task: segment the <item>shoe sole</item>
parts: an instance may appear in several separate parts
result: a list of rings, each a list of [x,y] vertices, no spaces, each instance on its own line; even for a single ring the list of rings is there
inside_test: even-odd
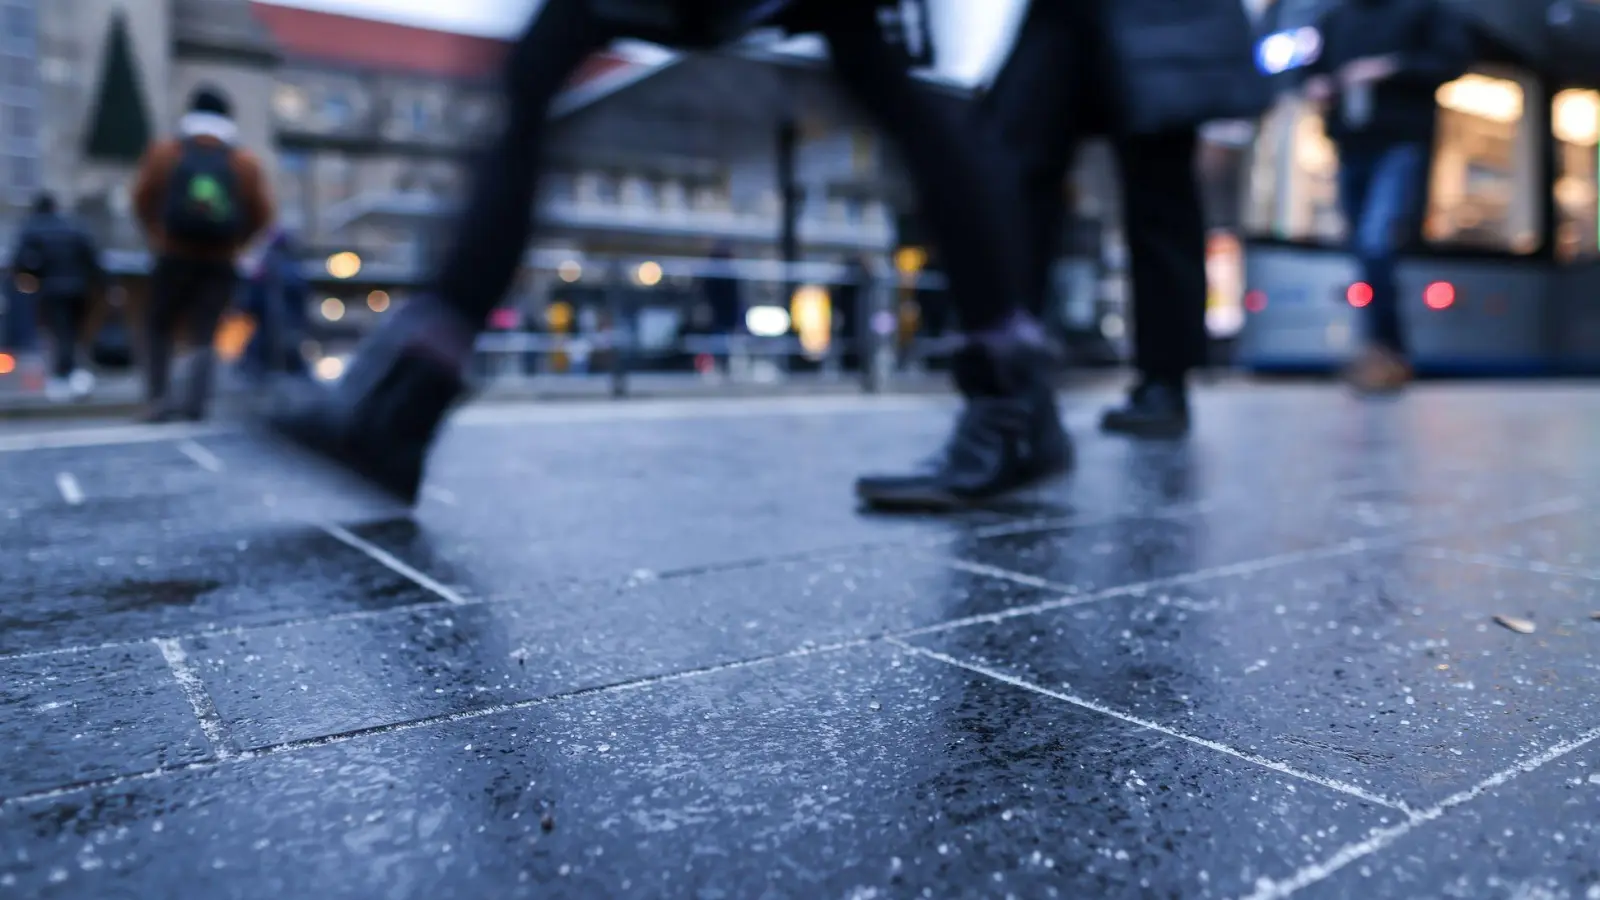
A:
[[[1190,430],[1189,424],[1177,425],[1136,425],[1128,423],[1108,422],[1103,421],[1100,429],[1104,433],[1138,438],[1155,439],[1173,439],[1186,437]]]
[[[1041,486],[1069,475],[1074,468],[1075,459],[1070,456],[1058,465],[999,491],[980,495],[966,495],[949,492],[917,491],[869,491],[857,486],[856,497],[871,512],[936,514],[988,508],[1014,494]]]
[[[377,492],[385,499],[403,504],[408,508],[416,506],[420,493],[421,479],[414,485],[383,477],[355,456],[301,434],[291,425],[269,417],[261,424],[260,431],[270,440],[333,470],[341,477],[354,480],[369,490]]]

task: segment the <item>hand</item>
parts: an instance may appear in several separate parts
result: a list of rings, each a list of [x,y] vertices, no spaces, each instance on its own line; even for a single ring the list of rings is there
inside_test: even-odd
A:
[[[1398,71],[1398,62],[1391,56],[1377,56],[1361,58],[1351,61],[1339,70],[1339,79],[1346,87],[1373,83],[1390,77]]]
[[[1333,80],[1327,75],[1319,75],[1311,78],[1306,81],[1303,88],[1306,99],[1317,104],[1325,103],[1330,99],[1334,91]]]

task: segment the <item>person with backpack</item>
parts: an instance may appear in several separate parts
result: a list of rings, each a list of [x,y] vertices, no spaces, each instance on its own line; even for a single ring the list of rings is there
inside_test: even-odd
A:
[[[147,421],[204,418],[215,366],[214,337],[236,286],[236,259],[244,247],[272,221],[274,210],[262,165],[255,155],[238,145],[239,135],[227,98],[215,88],[201,87],[195,92],[175,136],[152,144],[141,161],[133,190],[133,204],[155,258],[147,323]],[[174,401],[167,397],[174,344],[180,328],[187,334],[195,359],[181,397]]]
[[[913,80],[906,47],[893,45],[880,20],[880,0],[545,0],[513,48],[506,63],[506,121],[472,169],[474,181],[428,294],[414,299],[370,335],[337,385],[304,398],[289,397],[266,421],[295,445],[330,459],[405,502],[415,502],[431,443],[451,409],[467,391],[465,376],[477,335],[514,280],[534,226],[530,214],[541,179],[550,105],[586,59],[618,37],[638,38],[684,49],[716,49],[759,27],[778,26],[792,34],[821,33],[840,84],[898,146],[918,193],[922,215],[940,248],[964,337],[951,367],[965,406],[943,451],[926,467],[857,479],[856,497],[872,509],[956,509],[1019,490],[1069,469],[1073,448],[1060,420],[1052,379],[1052,348],[1028,308],[1020,188],[994,172],[984,138]]]
[[[52,374],[46,383],[47,394],[52,400],[83,399],[93,391],[94,375],[78,366],[78,344],[88,314],[91,293],[101,280],[98,247],[85,229],[60,213],[55,198],[46,192],[36,199],[31,216],[22,229],[13,263],[16,274],[31,276],[37,284],[35,295],[38,308],[53,335],[54,351]]]

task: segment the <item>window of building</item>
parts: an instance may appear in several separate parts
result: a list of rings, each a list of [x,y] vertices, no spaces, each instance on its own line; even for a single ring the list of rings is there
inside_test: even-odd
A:
[[[1559,260],[1572,261],[1600,258],[1600,207],[1597,203],[1597,190],[1600,186],[1600,173],[1597,169],[1597,150],[1600,146],[1600,90],[1566,90],[1557,94],[1552,105],[1552,125],[1556,141],[1554,195],[1556,231],[1554,249]]]
[[[1537,81],[1529,74],[1485,70],[1464,76],[1439,88],[1438,128],[1424,229],[1426,240],[1438,245],[1527,254],[1536,251],[1542,242],[1541,214],[1544,174],[1541,162],[1541,116],[1529,114],[1545,102]]]
[[[9,187],[16,193],[26,193],[36,191],[39,186],[38,162],[33,156],[18,156],[10,157]]]
[[[30,140],[35,136],[37,129],[37,118],[34,110],[31,106],[9,105],[6,108],[6,134],[13,139]]]
[[[36,73],[35,61],[29,57],[13,55],[7,55],[3,61],[5,85],[15,88],[28,88],[33,86]]]
[[[429,96],[414,96],[404,99],[399,105],[399,123],[404,131],[412,135],[423,136],[433,132],[438,126],[438,105]]]
[[[34,38],[34,10],[28,5],[9,3],[3,7],[0,17],[3,21],[4,35],[8,41],[31,43]]]
[[[324,123],[333,128],[344,128],[351,125],[355,118],[355,107],[352,98],[344,90],[332,89],[325,92],[321,102],[319,112]]]
[[[279,215],[285,227],[294,230],[304,229],[310,210],[311,200],[310,169],[310,158],[304,151],[292,150],[281,150],[278,155],[279,181]]]

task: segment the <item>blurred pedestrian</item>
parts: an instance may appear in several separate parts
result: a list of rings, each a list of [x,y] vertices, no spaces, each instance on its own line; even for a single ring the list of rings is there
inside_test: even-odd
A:
[[[409,502],[417,493],[429,444],[448,409],[464,392],[462,373],[486,316],[511,283],[531,233],[528,212],[540,180],[549,106],[585,58],[618,36],[640,37],[682,47],[714,47],[735,39],[753,27],[776,23],[794,32],[820,32],[828,42],[833,68],[852,97],[896,140],[919,191],[923,214],[942,246],[968,341],[954,372],[967,406],[944,453],[923,471],[858,480],[856,493],[869,505],[947,508],[1004,493],[1066,469],[1071,449],[1058,418],[1044,333],[1026,311],[1016,187],[990,170],[979,139],[911,78],[907,54],[887,42],[878,16],[880,0],[798,0],[720,4],[716,10],[685,0],[619,3],[614,0],[547,0],[512,50],[506,69],[508,104],[503,130],[473,169],[476,180],[456,228],[453,244],[434,280],[435,293],[387,321],[362,348],[336,391],[273,420],[293,440],[337,460]]]
[[[1382,392],[1400,389],[1412,378],[1396,282],[1396,257],[1414,228],[1422,204],[1436,117],[1436,92],[1440,86],[1464,73],[1472,60],[1472,39],[1464,20],[1438,0],[1346,0],[1325,13],[1317,26],[1322,37],[1321,54],[1306,67],[1306,98],[1323,105],[1325,130],[1338,149],[1340,202],[1346,218],[1349,243],[1371,297],[1364,310],[1365,347],[1347,373],[1353,385],[1363,391]]]
[[[1199,126],[1210,120],[1254,117],[1268,106],[1271,90],[1252,62],[1253,34],[1240,0],[1032,0],[1009,59],[980,106],[981,115],[1016,153],[1029,210],[1029,297],[1046,298],[1053,265],[1061,250],[1066,217],[1064,180],[1081,142],[1089,136],[1109,135],[1118,166],[1131,273],[1134,363],[1139,377],[1125,405],[1106,411],[1101,426],[1108,431],[1155,437],[1182,436],[1190,426],[1186,376],[1207,361],[1205,223],[1195,161]]]
[[[88,369],[79,366],[79,346],[89,310],[91,293],[101,280],[98,247],[84,227],[60,213],[55,197],[47,193],[38,197],[22,230],[13,263],[16,273],[34,279],[36,308],[52,334],[54,349],[51,373],[46,383],[47,396],[56,401],[86,398],[94,388],[94,377]]]
[[[245,289],[241,310],[254,318],[257,323],[241,359],[242,368],[248,375],[262,377],[275,372],[292,376],[305,376],[308,371],[300,345],[306,322],[306,307],[309,296],[309,284],[302,273],[300,261],[291,238],[283,229],[274,229],[269,235]]]
[[[217,328],[235,290],[237,255],[273,218],[273,206],[259,158],[239,144],[239,132],[228,99],[217,89],[203,86],[193,94],[188,112],[180,119],[177,136],[152,144],[141,161],[132,193],[135,210],[156,258],[147,328],[147,420],[203,419],[210,396],[215,362],[214,342]],[[180,327],[186,334],[193,358],[181,398],[170,400],[168,392],[174,346]]]

